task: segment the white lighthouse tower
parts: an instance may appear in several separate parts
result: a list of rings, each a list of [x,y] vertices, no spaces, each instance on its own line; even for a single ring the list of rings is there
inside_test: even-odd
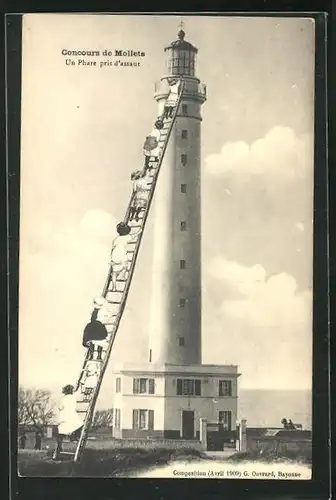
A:
[[[166,73],[155,86],[155,98],[158,103],[158,116],[161,115],[169,90],[168,78],[177,77],[183,79],[184,87],[178,112],[159,175],[150,216],[154,217],[154,250],[151,308],[149,326],[148,363],[123,365],[114,370],[113,404],[114,408],[114,436],[122,438],[164,438],[196,440],[200,438],[200,419],[215,422],[221,421],[228,430],[234,429],[237,416],[237,380],[239,376],[236,365],[202,365],[201,330],[202,320],[201,235],[201,108],[206,99],[206,88],[195,75],[197,47],[185,40],[185,32],[181,29],[176,40],[166,47]]]
[[[174,76],[183,77],[184,87],[179,110],[162,165],[155,192],[154,219],[154,257],[149,352],[150,362],[183,365],[197,365],[201,363],[201,181],[201,163],[200,159],[201,137],[201,106],[206,99],[205,87],[195,75],[195,61],[197,50],[192,44],[186,41],[184,30],[179,30],[178,39],[165,48],[167,56],[167,73],[156,85],[155,97],[158,103],[160,114],[169,91],[168,79]]]

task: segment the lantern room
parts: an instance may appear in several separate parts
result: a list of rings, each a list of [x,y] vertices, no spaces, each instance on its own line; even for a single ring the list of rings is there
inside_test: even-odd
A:
[[[178,34],[178,39],[165,48],[165,52],[168,52],[168,75],[183,75],[193,77],[195,76],[195,65],[196,53],[198,52],[197,48],[190,43],[185,40],[185,32],[181,29]]]

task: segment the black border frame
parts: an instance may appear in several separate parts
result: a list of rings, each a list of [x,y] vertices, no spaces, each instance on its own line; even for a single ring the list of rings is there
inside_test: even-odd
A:
[[[5,18],[7,47],[6,65],[7,75],[7,145],[8,167],[7,178],[8,216],[8,292],[9,302],[10,370],[11,442],[11,482],[10,497],[17,494],[20,498],[55,499],[68,495],[71,499],[96,498],[99,491],[99,498],[113,499],[119,497],[138,498],[141,493],[152,498],[166,498],[177,494],[180,499],[194,496],[218,498],[222,495],[234,496],[251,495],[260,498],[270,497],[283,498],[329,498],[331,494],[330,476],[331,472],[329,445],[330,433],[328,386],[330,375],[329,333],[328,328],[329,317],[328,300],[329,285],[328,268],[328,212],[327,121],[328,113],[326,95],[327,81],[327,61],[331,67],[331,54],[326,52],[326,41],[331,35],[331,2],[296,2],[294,7],[291,2],[240,2],[228,2],[218,15],[230,14],[256,16],[269,15],[273,17],[301,17],[305,15],[315,18],[316,27],[315,110],[315,126],[314,221],[315,225],[314,246],[313,390],[313,479],[309,481],[209,480],[145,479],[140,480],[117,478],[104,479],[86,478],[18,478],[16,467],[16,428],[18,313],[19,201],[20,175],[20,125],[21,103],[21,17],[19,8]],[[70,12],[66,10],[42,9],[31,9],[25,12]],[[115,4],[112,14],[132,13],[131,9],[122,9]],[[166,10],[160,14],[180,13],[178,9]],[[257,8],[259,3],[259,11],[252,14],[247,11],[252,7]],[[209,11],[198,11],[197,15],[215,14]],[[108,11],[90,10],[89,13],[108,13]],[[148,11],[135,11],[140,14],[156,14]],[[87,12],[78,7],[74,12]],[[309,12],[313,4],[314,13]],[[196,13],[183,11],[189,15]],[[293,7],[301,11],[294,12]],[[328,85],[331,91],[331,79]]]

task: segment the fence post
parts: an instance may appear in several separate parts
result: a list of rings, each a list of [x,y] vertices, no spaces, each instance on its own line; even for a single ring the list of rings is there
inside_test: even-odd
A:
[[[241,419],[239,429],[239,451],[242,452],[246,452],[247,450],[247,444],[246,425],[246,419]]]
[[[237,419],[236,424],[236,428],[235,445],[235,449],[238,453],[240,450],[240,423]]]
[[[200,433],[201,449],[204,451],[208,450],[207,449],[207,419],[205,418],[200,418]]]

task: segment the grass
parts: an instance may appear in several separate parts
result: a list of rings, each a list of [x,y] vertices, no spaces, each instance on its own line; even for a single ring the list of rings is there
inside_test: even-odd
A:
[[[149,468],[163,466],[168,464],[173,461],[182,460],[202,460],[202,453],[196,450],[186,448],[182,448],[173,450],[162,448],[150,449],[130,448],[112,449],[113,450],[91,449],[87,449],[79,464],[75,464],[70,460],[58,461],[56,462],[52,460],[52,454],[51,450],[45,451],[19,450],[18,457],[18,469],[20,476],[33,477],[111,477],[130,474],[135,471],[149,470]]]
[[[306,450],[301,452],[286,450],[288,451],[279,451],[269,449],[271,450],[263,450],[262,453],[258,450],[253,450],[245,452],[238,452],[231,456],[226,460],[229,462],[254,461],[273,463],[276,462],[294,462],[298,464],[310,465],[312,462],[312,450]]]

